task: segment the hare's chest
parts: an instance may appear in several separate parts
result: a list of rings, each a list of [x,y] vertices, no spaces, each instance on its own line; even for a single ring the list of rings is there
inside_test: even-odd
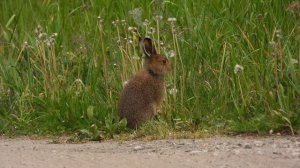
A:
[[[165,86],[162,84],[158,84],[153,86],[153,91],[152,89],[153,93],[153,98],[156,103],[159,104],[162,102],[165,96]]]

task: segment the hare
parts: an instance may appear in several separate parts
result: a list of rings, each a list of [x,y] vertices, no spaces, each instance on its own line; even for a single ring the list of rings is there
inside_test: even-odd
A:
[[[127,118],[127,127],[132,129],[136,129],[145,122],[155,116],[162,102],[165,95],[165,89],[164,78],[167,72],[171,70],[171,66],[167,58],[157,53],[155,48],[150,38],[145,38],[142,40],[140,40],[140,44],[145,56],[144,68],[139,72],[125,85],[120,98],[119,105],[119,119]]]

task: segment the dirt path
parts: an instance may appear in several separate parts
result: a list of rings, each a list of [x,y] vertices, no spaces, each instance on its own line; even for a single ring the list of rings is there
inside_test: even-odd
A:
[[[0,168],[38,168],[42,167],[49,168],[97,168],[138,168],[142,167],[145,168],[150,167],[161,168],[195,168],[199,167],[204,168],[208,167],[227,168],[237,167],[246,168],[262,167],[279,168],[287,167],[294,168],[300,168],[300,137],[269,137],[265,138],[237,137],[216,137],[193,140],[171,140],[143,141],[109,142],[92,142],[81,144],[50,144],[51,140],[31,140],[27,138],[8,139],[4,138],[0,138]]]

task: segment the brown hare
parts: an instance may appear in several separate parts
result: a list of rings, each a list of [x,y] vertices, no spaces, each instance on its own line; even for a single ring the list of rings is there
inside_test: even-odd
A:
[[[127,127],[134,129],[138,128],[141,124],[155,116],[162,102],[165,95],[165,89],[164,78],[167,72],[171,70],[171,66],[167,58],[157,53],[155,48],[150,38],[146,38],[140,41],[141,47],[145,55],[144,69],[139,72],[124,86],[119,103],[119,115],[120,119],[127,118]]]

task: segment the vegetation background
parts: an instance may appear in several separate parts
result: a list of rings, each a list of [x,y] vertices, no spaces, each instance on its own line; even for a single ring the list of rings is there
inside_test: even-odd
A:
[[[300,130],[300,7],[299,1],[285,0],[205,0],[198,1],[178,0],[113,1],[106,0],[1,0],[0,5],[1,12],[0,19],[0,133],[14,135],[26,134],[49,135],[74,134],[93,139],[104,138],[111,138],[129,131],[125,127],[126,122],[118,120],[116,107],[123,84],[142,67],[142,55],[139,49],[137,36],[153,38],[159,51],[167,56],[173,64],[173,70],[167,78],[167,97],[163,105],[159,119],[148,123],[133,135],[140,136],[152,134],[165,137],[175,132],[205,132],[209,133],[238,132],[270,133],[280,131],[286,131],[294,134]]]

